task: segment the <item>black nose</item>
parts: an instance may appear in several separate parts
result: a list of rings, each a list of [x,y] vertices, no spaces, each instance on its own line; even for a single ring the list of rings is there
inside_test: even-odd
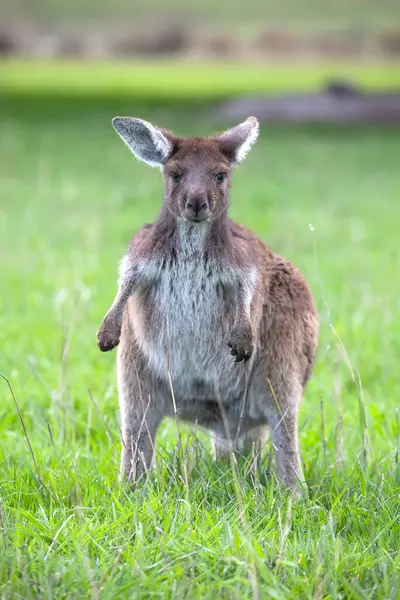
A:
[[[202,198],[192,198],[186,202],[186,208],[191,209],[193,210],[196,215],[197,215],[203,210],[207,209],[208,207],[208,203]]]

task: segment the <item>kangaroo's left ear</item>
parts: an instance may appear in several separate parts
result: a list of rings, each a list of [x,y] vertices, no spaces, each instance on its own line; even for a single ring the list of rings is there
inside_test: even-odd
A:
[[[219,141],[221,149],[228,157],[233,164],[238,164],[242,162],[251,148],[258,138],[259,130],[259,121],[254,117],[248,117],[245,121],[231,129],[227,130],[216,138]]]

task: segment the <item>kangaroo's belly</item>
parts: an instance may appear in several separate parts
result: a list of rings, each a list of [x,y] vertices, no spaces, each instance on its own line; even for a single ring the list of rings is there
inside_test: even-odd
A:
[[[220,277],[215,277],[210,273],[194,267],[189,268],[182,264],[182,269],[177,269],[172,273],[168,271],[155,283],[139,290],[133,298],[130,314],[138,342],[148,362],[148,366],[157,377],[168,380],[170,375],[175,394],[179,397],[189,397],[209,399],[226,393],[228,388],[239,386],[242,378],[238,375],[243,371],[234,362],[227,344],[235,318],[236,302],[234,286]]]

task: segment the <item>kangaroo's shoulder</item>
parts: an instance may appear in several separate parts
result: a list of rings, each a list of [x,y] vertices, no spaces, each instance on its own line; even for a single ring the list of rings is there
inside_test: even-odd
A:
[[[235,221],[230,220],[230,229],[232,236],[234,240],[243,240],[251,243],[256,236],[250,229],[243,225]]]
[[[131,240],[129,246],[128,253],[133,256],[139,256],[145,259],[151,259],[156,260],[165,257],[174,236],[173,230],[169,231],[167,224],[156,222],[143,225],[135,234]]]
[[[299,314],[308,314],[316,315],[316,309],[311,291],[303,275],[298,268],[289,261],[274,252],[273,257],[269,265],[268,274],[268,295],[275,305],[288,310],[293,311]]]
[[[246,262],[259,267],[260,268],[265,268],[265,264],[273,263],[274,253],[250,228],[231,220],[230,223],[230,229],[232,237],[233,246],[237,257],[242,257]]]

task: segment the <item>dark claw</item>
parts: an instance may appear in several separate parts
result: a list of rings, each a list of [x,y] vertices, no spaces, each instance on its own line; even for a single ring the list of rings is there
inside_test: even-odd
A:
[[[105,339],[107,340],[102,340],[98,338],[97,342],[99,347],[102,352],[107,352],[113,350],[119,344],[119,340],[113,340]]]
[[[245,363],[248,362],[252,355],[252,351],[248,352],[244,352],[236,349],[232,349],[230,353],[231,353],[231,355],[235,356],[235,358],[234,362],[237,363],[241,362]]]
[[[250,350],[245,350],[238,345],[237,345],[233,342],[228,342],[227,344],[230,349],[230,354],[235,357],[234,363],[239,363],[241,362],[246,363],[251,357],[253,352],[253,348],[252,346]]]
[[[107,352],[112,350],[115,346],[109,345],[99,345],[100,350],[103,352]]]

